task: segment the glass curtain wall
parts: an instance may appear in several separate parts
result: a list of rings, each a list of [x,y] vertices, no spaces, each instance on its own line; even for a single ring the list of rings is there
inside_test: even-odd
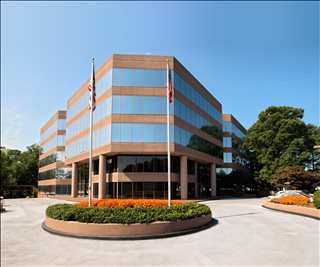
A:
[[[127,198],[142,199],[140,198],[149,199],[167,199],[167,182],[112,182],[107,184],[107,191],[109,191],[108,197],[112,198],[116,198],[123,199]],[[171,182],[171,193],[172,199],[179,199],[181,195],[180,188],[180,184],[176,182]]]

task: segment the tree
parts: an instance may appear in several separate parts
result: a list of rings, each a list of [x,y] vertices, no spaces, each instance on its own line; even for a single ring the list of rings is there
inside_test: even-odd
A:
[[[19,158],[21,154],[21,151],[17,150],[11,150],[4,147],[1,147],[1,185],[15,185],[16,183],[16,178],[13,171],[13,167],[15,163]]]
[[[19,164],[20,175],[17,175],[17,184],[33,185],[37,185],[38,176],[39,160],[39,145],[35,144],[32,145],[27,147],[27,150],[22,153],[19,158],[20,166]]]
[[[249,129],[244,141],[243,145],[250,157],[252,165],[252,170],[261,183],[267,184],[271,182],[273,175],[279,167],[286,166],[304,166],[310,162],[311,157],[315,143],[315,132],[320,131],[317,127],[311,124],[306,125],[302,120],[304,113],[303,109],[285,106],[272,106],[260,113],[257,122]]]
[[[315,145],[317,147],[314,147],[313,152],[310,158],[310,163],[307,167],[308,170],[314,170],[312,171],[320,170],[320,131],[320,127],[318,127],[314,126],[313,130],[311,127],[310,131],[312,136],[313,136]]]
[[[28,146],[26,151],[22,152],[18,150],[11,150],[1,146],[1,185],[37,185],[38,173],[39,151],[39,145],[33,144],[34,145]]]
[[[320,172],[306,172],[302,166],[284,166],[286,167],[281,167],[277,170],[273,176],[272,182],[277,189],[280,190],[284,188],[287,190],[297,190],[295,189],[303,190],[307,190],[313,193],[317,186],[320,186]]]

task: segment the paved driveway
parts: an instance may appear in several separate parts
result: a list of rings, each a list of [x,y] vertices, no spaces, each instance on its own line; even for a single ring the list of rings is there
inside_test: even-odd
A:
[[[49,205],[64,201],[49,199],[13,199],[5,201],[7,212],[1,214],[1,266],[106,266],[110,265],[127,266],[319,266],[319,221],[310,218],[267,210],[261,207],[262,199],[231,199],[210,201],[206,202],[212,210],[213,215],[219,222],[216,226],[200,232],[183,236],[152,240],[118,241],[78,239],[53,235],[46,232],[40,226],[43,220],[45,208]]]

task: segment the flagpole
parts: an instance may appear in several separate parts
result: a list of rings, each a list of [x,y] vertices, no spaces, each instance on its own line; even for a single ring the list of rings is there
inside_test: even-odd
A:
[[[167,63],[167,149],[168,157],[167,155],[168,161],[168,205],[170,208],[171,204],[171,170],[170,149],[170,117],[169,110],[170,101],[169,97],[170,93],[169,86],[169,63]]]
[[[94,68],[94,58],[92,58],[92,67],[91,82],[90,80],[91,85],[90,98],[90,124],[89,143],[89,177],[88,196],[89,200],[88,202],[90,208],[92,204],[92,133],[93,115],[93,101],[94,86],[93,82]]]

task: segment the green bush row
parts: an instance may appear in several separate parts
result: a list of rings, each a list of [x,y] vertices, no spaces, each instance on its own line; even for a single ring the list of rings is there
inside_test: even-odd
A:
[[[313,198],[314,206],[318,209],[320,209],[320,191],[316,191],[313,196]]]
[[[109,223],[126,224],[143,223],[141,224],[151,223],[157,221],[177,221],[189,219],[209,214],[211,212],[209,207],[203,204],[197,203],[187,203],[185,204],[168,207],[157,207],[145,208],[141,207],[133,208],[125,208],[121,207],[111,208],[87,207],[79,207],[69,204],[58,204],[50,206],[46,209],[46,216],[53,219],[68,221],[76,221],[86,223]]]

